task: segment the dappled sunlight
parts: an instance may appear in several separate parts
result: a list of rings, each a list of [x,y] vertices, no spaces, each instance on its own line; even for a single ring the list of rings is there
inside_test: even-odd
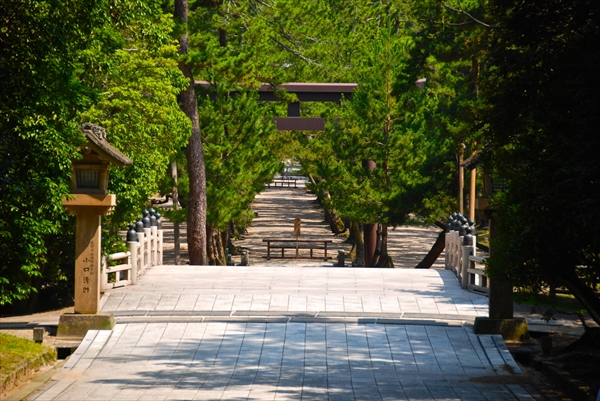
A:
[[[108,338],[94,342],[55,382],[62,383],[61,400],[84,394],[86,399],[225,399],[311,399],[336,398],[359,399],[365,397],[365,388],[372,392],[370,399],[399,399],[407,392],[420,391],[421,397],[429,399],[445,385],[445,392],[476,390],[468,382],[467,371],[494,374],[487,357],[482,357],[481,343],[471,340],[472,334],[460,327],[317,323],[298,323],[276,324],[238,322],[220,323],[180,323],[141,323],[119,324]],[[485,384],[480,384],[475,396],[487,388]],[[83,375],[85,379],[74,381],[69,379]],[[101,349],[94,359],[94,349]]]

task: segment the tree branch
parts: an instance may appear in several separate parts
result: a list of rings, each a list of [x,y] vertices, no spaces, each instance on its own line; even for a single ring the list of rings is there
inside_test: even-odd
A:
[[[476,23],[487,28],[498,28],[498,26],[488,24],[481,21],[462,9],[463,8],[459,9],[452,7],[443,1],[440,3],[446,8],[454,12],[465,16],[469,18]]]
[[[315,64],[313,65],[321,66],[321,64],[304,56],[298,51],[295,50],[278,40],[274,37],[271,37],[271,39],[285,50],[289,51],[290,52],[309,64]]]

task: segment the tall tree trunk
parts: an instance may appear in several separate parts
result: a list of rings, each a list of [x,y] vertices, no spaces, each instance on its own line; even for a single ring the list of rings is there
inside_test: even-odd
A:
[[[382,224],[378,224],[377,227],[376,237],[375,250],[373,258],[371,261],[371,266],[378,267],[379,267],[378,263],[382,254],[382,248],[381,250],[382,240]]]
[[[229,246],[229,241],[230,235],[229,226],[228,228],[222,231],[220,237],[221,254],[222,256],[223,261],[223,265],[227,265],[227,254]]]
[[[353,232],[354,240],[354,244],[356,248],[356,255],[355,260],[353,264],[354,266],[363,267],[365,266],[364,245],[361,232],[361,228],[358,223],[352,222],[351,225],[351,231]]]
[[[206,229],[207,247],[207,253],[208,265],[214,265],[215,258],[214,253],[214,248],[212,239],[213,235],[213,231],[210,225],[207,225]]]
[[[317,194],[318,201],[324,209],[325,217],[326,222],[330,225],[331,229],[334,234],[339,234],[345,232],[347,227],[349,227],[337,214],[334,209],[330,209],[326,206],[329,202],[331,198],[331,194],[327,191],[322,194]],[[316,181],[313,176],[309,173],[308,177],[311,183],[316,186]]]
[[[194,79],[191,67],[180,61],[179,68],[190,83],[189,87],[178,96],[178,101],[182,110],[192,122],[192,133],[186,151],[188,166],[189,184],[190,188],[188,206],[187,237],[188,241],[189,259],[191,265],[206,265],[208,261],[206,248],[207,244],[206,229],[206,212],[207,208],[206,193],[206,180],[203,148],[199,121],[197,99],[194,86]],[[175,0],[174,17],[182,21],[187,27],[188,13],[188,0]],[[180,46],[179,52],[187,55],[189,47],[187,30],[180,38],[179,42]]]
[[[588,312],[593,320],[600,326],[600,298],[595,294],[594,290],[585,284],[578,276],[574,267],[565,267],[561,273],[560,276],[564,284],[573,295],[584,307]]]
[[[420,269],[427,269],[431,268],[439,256],[444,250],[445,246],[445,231],[441,231],[434,244],[428,253],[423,259],[415,268]]]
[[[344,224],[348,229],[348,237],[346,241],[345,240],[346,243],[354,245],[354,233],[352,229],[352,222],[351,220],[346,218],[347,219],[343,219]]]
[[[381,226],[381,245],[380,249],[381,249],[377,267],[381,267],[394,268],[393,260],[392,259],[388,252],[388,226],[383,224]]]
[[[174,181],[174,185],[172,189],[172,194],[173,210],[177,210],[179,207],[178,201],[179,203],[178,186],[177,187],[178,181],[177,163],[173,162],[171,165],[171,171],[172,177]],[[178,221],[173,222],[174,228],[174,261],[175,265],[179,265],[181,263],[180,258],[180,225]]]
[[[218,229],[215,233],[216,251],[217,265],[226,266],[227,264],[225,248],[223,240],[224,236],[223,232],[219,230]]]
[[[343,221],[337,214],[334,209],[329,209],[326,205],[327,202],[324,202],[319,196],[319,202],[323,207],[325,215],[325,218],[334,234],[339,234],[345,232],[346,227]],[[325,192],[323,196],[328,201],[331,197],[330,192]]]

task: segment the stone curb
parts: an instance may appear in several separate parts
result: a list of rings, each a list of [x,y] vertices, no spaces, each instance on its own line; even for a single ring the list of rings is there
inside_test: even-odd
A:
[[[51,369],[43,373],[36,376],[28,383],[20,389],[14,393],[8,396],[4,401],[18,401],[25,400],[51,380],[60,370],[64,364],[66,360],[60,360],[62,361],[57,361]]]
[[[42,354],[30,360],[23,361],[14,371],[6,375],[2,375],[0,378],[0,391],[4,392],[7,387],[17,382],[21,378],[30,374],[36,369],[49,363],[57,360],[57,353],[55,349],[47,346]]]
[[[200,310],[196,311],[178,310],[171,311],[169,310],[124,310],[111,312],[113,316],[120,321],[124,319],[139,318],[153,318],[162,317],[175,318],[177,317],[182,318],[186,317],[194,319],[213,317],[255,318],[257,317],[264,318],[269,317],[298,319],[299,318],[356,318],[404,320],[429,320],[452,321],[465,321],[473,323],[476,317],[471,315],[458,315],[435,313],[417,313],[405,312],[397,313],[375,312],[356,312],[334,311],[302,311],[270,310],[266,311],[254,310]]]

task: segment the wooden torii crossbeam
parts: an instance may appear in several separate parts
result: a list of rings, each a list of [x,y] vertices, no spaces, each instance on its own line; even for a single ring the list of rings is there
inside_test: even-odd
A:
[[[344,99],[350,99],[357,86],[357,83],[286,83],[280,85],[274,86],[270,84],[262,84],[258,89],[259,101],[280,101],[275,92],[278,89],[285,89],[287,93],[292,93],[296,95],[299,101],[288,104],[288,113],[287,117],[274,117],[278,130],[298,130],[319,131],[325,129],[325,118],[304,118],[300,117],[300,102],[335,102],[339,103]],[[196,81],[195,85],[206,89],[210,89],[210,83],[205,81]]]

